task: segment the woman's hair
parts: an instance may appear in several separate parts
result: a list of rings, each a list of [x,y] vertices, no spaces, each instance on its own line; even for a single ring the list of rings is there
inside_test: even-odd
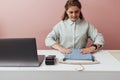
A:
[[[65,5],[64,8],[65,6],[65,11],[63,16],[62,19],[63,20],[67,20],[68,18],[68,16],[66,12],[69,8],[69,7],[74,6],[76,6],[81,9],[82,8],[81,4],[79,0],[68,0]],[[82,14],[82,12],[80,12],[80,14],[79,18],[83,20],[84,18]]]

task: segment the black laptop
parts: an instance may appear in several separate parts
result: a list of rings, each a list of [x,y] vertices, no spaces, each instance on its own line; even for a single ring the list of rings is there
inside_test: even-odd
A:
[[[39,67],[43,61],[45,56],[43,55],[39,55],[38,57],[37,52],[36,39],[34,38],[10,38],[6,39],[0,39],[0,67]]]

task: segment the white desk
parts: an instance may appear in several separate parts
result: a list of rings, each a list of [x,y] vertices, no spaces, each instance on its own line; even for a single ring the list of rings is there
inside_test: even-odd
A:
[[[8,67],[0,67],[0,79],[3,80],[59,80],[57,79],[66,80],[97,80],[119,80],[120,76],[120,62],[109,53],[107,51],[103,50],[99,52],[98,52],[95,54],[94,55],[99,62],[100,60],[100,64],[86,65],[82,65],[84,66],[84,70],[83,71],[79,71],[77,70],[81,69],[80,65],[73,65],[61,64],[57,64],[53,66],[46,66],[43,61],[43,64],[39,67]],[[56,58],[62,58],[63,56],[62,54],[57,51],[53,50],[38,50],[38,54],[45,54],[46,56],[49,55],[54,54],[58,57]]]

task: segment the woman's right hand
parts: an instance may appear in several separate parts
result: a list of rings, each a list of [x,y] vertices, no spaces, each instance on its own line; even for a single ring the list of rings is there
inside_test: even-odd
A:
[[[64,48],[62,47],[63,48],[59,49],[60,52],[66,54],[67,54],[71,53],[71,49]]]
[[[56,43],[51,47],[58,50],[62,53],[67,54],[71,53],[71,49],[65,48],[61,46],[57,43]]]

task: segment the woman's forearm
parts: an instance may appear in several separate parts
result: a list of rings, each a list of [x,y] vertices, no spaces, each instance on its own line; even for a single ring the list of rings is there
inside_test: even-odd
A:
[[[57,43],[56,43],[51,47],[53,48],[60,51],[60,52],[65,53],[71,53],[71,49],[65,48],[60,45]]]

